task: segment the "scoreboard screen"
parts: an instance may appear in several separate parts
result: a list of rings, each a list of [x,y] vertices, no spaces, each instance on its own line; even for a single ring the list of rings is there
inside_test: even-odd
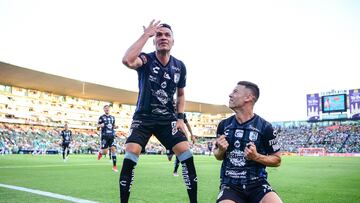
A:
[[[347,111],[347,99],[346,94],[339,94],[337,95],[331,95],[323,96],[321,97],[322,111],[324,113],[340,112],[344,112]]]

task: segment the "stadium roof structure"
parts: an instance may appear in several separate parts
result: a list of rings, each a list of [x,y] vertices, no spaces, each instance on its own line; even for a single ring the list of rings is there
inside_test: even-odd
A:
[[[28,89],[32,89],[46,92],[50,92],[55,94],[73,96],[81,98],[92,99],[106,101],[118,102],[124,104],[136,105],[137,97],[138,93],[136,92],[126,90],[78,80],[68,78],[21,67],[6,63],[0,61],[0,84],[13,86]],[[197,102],[187,101],[185,110],[188,112],[196,112],[213,114],[226,113],[231,113],[232,111],[225,105],[217,105]]]

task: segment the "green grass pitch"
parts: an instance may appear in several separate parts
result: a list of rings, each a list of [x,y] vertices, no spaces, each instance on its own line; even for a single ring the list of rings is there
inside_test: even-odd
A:
[[[0,157],[0,183],[45,191],[98,202],[119,202],[119,190],[118,185],[119,173],[114,173],[111,169],[111,164],[108,157],[98,161],[95,155],[70,155],[70,159],[64,164],[60,155],[35,156],[29,155],[8,155]],[[328,202],[355,203],[360,202],[360,157],[284,157],[282,159],[282,165],[278,168],[268,168],[269,176],[269,181],[285,203],[317,203]],[[173,162],[168,162],[166,155],[142,155],[135,170],[135,179],[131,190],[130,203],[152,203],[157,202],[186,203],[188,199],[184,184],[181,176],[177,177],[172,177]],[[220,162],[215,160],[214,156],[194,156],[198,177],[198,198],[200,203],[214,203],[218,194]],[[0,187],[0,202],[66,202],[66,201],[15,190]],[[119,171],[121,166],[123,156],[118,156]]]

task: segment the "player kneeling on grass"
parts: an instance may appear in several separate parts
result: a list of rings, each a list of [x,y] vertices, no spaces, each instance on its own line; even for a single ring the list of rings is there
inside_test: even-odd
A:
[[[266,166],[276,167],[280,166],[281,160],[277,139],[271,124],[252,112],[255,103],[259,97],[259,89],[257,85],[253,83],[245,81],[239,82],[230,95],[229,106],[236,114],[221,121],[218,126],[217,131],[216,147],[214,153],[217,160],[222,160],[221,172],[220,173],[221,181],[220,192],[218,196],[217,202],[222,203],[230,203],[234,202],[239,203],[251,202],[270,203],[281,203],[282,201],[267,181],[267,177]]]

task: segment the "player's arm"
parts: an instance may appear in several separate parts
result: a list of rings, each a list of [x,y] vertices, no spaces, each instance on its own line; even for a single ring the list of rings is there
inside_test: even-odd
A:
[[[100,129],[105,126],[104,122],[101,116],[98,121],[97,130],[101,130]]]
[[[224,160],[226,153],[227,147],[228,149],[229,144],[226,139],[226,137],[224,134],[224,120],[222,120],[217,127],[217,129],[216,133],[217,137],[215,141],[213,142],[215,142],[213,151],[214,155],[217,160]]]
[[[178,88],[177,91],[177,120],[176,127],[179,129],[187,136],[187,132],[185,128],[184,117],[185,117],[184,113],[185,105],[185,99],[184,88]]]
[[[189,122],[185,122],[185,126],[186,125],[188,130],[190,133],[191,139],[193,143],[194,145],[196,141],[196,137],[193,133],[190,125]]]
[[[136,42],[132,45],[130,47],[126,52],[122,60],[123,64],[126,66],[131,69],[135,69],[135,70],[140,67],[144,64],[144,62],[139,56],[148,39],[154,36],[155,35],[159,25],[160,21],[155,22],[155,20],[152,20],[147,28],[143,27],[144,28],[144,32]]]
[[[269,167],[276,167],[280,166],[281,162],[281,157],[280,148],[278,144],[277,143],[277,132],[273,129],[271,125],[267,125],[265,128],[264,133],[264,138],[262,142],[262,144],[265,148],[266,154],[262,154],[258,153],[256,147],[253,142],[248,143],[246,147],[245,146],[244,154],[247,159],[255,161]]]
[[[253,144],[255,143],[249,143],[245,149],[245,156],[248,160],[252,160],[257,162],[263,165],[271,167],[276,167],[280,166],[281,162],[281,154],[280,152],[276,152],[273,154],[265,155],[258,153],[257,154],[256,146]]]
[[[229,145],[229,144],[226,139],[226,136],[224,135],[219,136],[216,140],[216,146],[217,146],[214,150],[214,155],[217,160],[223,160],[225,158],[225,154],[227,149]]]

